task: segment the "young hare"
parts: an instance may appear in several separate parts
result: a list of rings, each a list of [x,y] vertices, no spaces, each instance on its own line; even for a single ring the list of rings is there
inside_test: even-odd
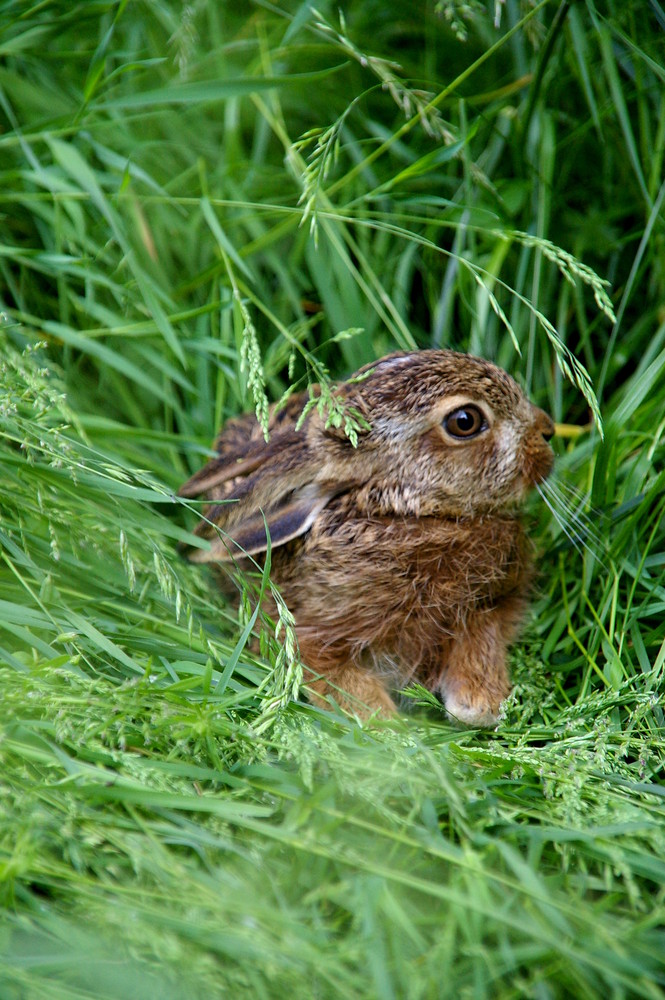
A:
[[[531,576],[530,553],[517,510],[528,491],[550,473],[554,458],[548,443],[555,429],[549,415],[531,404],[511,376],[485,360],[443,349],[391,354],[364,368],[334,391],[344,407],[362,417],[357,446],[312,409],[299,430],[295,428],[308,396],[292,396],[285,408],[271,412],[269,443],[252,414],[229,421],[216,442],[217,456],[180,489],[182,497],[205,495],[210,503],[194,533],[211,544],[186,550],[192,562],[231,561],[250,554],[260,559],[266,548],[266,523],[272,549],[271,575],[294,616],[301,654],[314,701],[333,695],[339,704],[362,715],[396,712],[389,691],[416,680],[441,697],[450,716],[470,726],[494,725],[501,702],[510,691],[505,652],[522,619]]]

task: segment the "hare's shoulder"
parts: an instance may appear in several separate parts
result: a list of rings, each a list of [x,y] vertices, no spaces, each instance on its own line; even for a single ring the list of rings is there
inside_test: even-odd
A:
[[[392,516],[372,516],[356,506],[352,495],[341,495],[333,498],[317,516],[309,532],[282,554],[273,553],[275,570],[285,569],[287,578],[297,576],[322,589],[378,604],[450,605],[490,601],[502,594],[525,588],[531,573],[531,551],[518,517],[498,516],[455,518]]]

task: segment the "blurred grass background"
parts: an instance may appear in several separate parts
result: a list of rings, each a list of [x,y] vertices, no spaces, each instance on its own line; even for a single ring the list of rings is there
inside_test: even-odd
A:
[[[4,998],[251,997],[662,997],[665,993],[664,665],[665,195],[665,14],[660,3],[523,2],[322,3],[6,0],[0,7],[0,463],[0,658],[1,662],[0,995]],[[249,625],[258,623],[251,599],[238,620],[203,572],[182,563],[174,549],[196,520],[172,494],[203,460],[222,420],[312,381],[342,376],[391,349],[436,346],[470,350],[506,366],[562,426],[554,514],[538,499],[530,512],[543,563],[534,613],[513,658],[516,688],[496,733],[456,730],[432,704],[396,724],[372,729],[288,700],[292,675],[284,647],[265,627],[261,657],[244,648]],[[590,417],[598,400],[604,436]]]

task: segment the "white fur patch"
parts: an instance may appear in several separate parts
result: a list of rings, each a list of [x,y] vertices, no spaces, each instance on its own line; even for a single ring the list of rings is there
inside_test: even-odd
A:
[[[508,477],[514,474],[516,459],[518,453],[520,441],[520,437],[516,427],[512,423],[504,422],[498,429],[496,436],[496,451],[498,459],[500,473],[504,476]]]

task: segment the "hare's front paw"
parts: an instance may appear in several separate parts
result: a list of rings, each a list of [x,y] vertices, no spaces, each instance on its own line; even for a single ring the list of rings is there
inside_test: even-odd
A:
[[[473,700],[466,698],[449,697],[444,699],[447,713],[454,722],[460,722],[466,726],[480,726],[484,728],[490,728],[496,725],[499,720],[499,706],[477,698]]]
[[[510,694],[511,686],[505,659],[505,640],[503,633],[505,618],[505,608],[498,608],[491,611],[486,611],[468,620],[465,632],[447,653],[443,674],[440,681],[439,691],[449,717],[465,725],[476,727],[494,727],[499,719],[501,702]]]
[[[500,683],[490,685],[479,683],[477,678],[455,678],[445,679],[441,686],[441,694],[446,711],[450,718],[467,726],[478,727],[494,727],[499,719],[501,702],[509,695],[510,687],[506,680],[502,684],[503,678],[496,678]]]

